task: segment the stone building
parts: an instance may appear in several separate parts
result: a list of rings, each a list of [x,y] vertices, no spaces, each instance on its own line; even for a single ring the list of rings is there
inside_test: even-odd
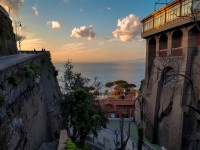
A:
[[[200,115],[188,106],[191,106],[200,110],[200,76],[199,78],[200,69],[200,0],[174,0],[151,14],[141,21],[143,25],[142,37],[146,39],[146,63],[145,78],[146,82],[145,99],[145,133],[147,138],[169,150],[200,149]]]
[[[98,101],[99,105],[101,108],[102,109],[106,111],[105,117],[108,118],[133,118],[133,110],[134,100],[131,99],[127,100],[111,100],[105,99],[107,100],[100,100]]]
[[[13,31],[12,22],[9,17],[9,15],[5,9],[0,5],[0,56],[12,54],[16,54],[17,52],[17,47],[15,37],[15,35]]]

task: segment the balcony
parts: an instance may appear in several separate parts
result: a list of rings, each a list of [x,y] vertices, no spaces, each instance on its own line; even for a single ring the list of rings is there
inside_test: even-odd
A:
[[[153,13],[145,18],[141,21],[143,25],[143,30],[141,36],[144,38],[157,33],[179,26],[193,22],[194,22],[194,20],[190,18],[192,17],[195,18],[198,22],[200,19],[200,0],[181,0],[183,1],[174,0],[174,1],[165,6],[158,10]],[[193,15],[192,16],[191,9],[193,13]]]

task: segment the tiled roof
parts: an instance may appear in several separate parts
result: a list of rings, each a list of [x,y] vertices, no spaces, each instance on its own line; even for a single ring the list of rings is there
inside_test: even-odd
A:
[[[110,104],[113,105],[133,105],[134,103],[134,101],[132,100],[99,100],[99,104],[102,105]]]

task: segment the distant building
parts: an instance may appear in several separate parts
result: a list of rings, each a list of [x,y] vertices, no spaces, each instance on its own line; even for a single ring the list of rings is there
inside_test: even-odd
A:
[[[17,52],[17,47],[15,37],[15,35],[13,31],[12,22],[9,17],[9,15],[5,9],[0,5],[0,56],[5,55],[16,54]]]
[[[198,109],[200,109],[200,63],[200,0],[174,0],[145,18],[141,21],[143,25],[142,37],[146,39],[146,64],[145,79],[146,83],[145,98],[145,133],[147,138],[150,139],[169,150],[179,150],[200,149],[200,115],[188,107],[189,104]]]
[[[99,100],[99,105],[102,109],[106,111],[106,117],[109,118],[123,118],[121,117],[128,118],[133,118],[133,107],[134,101],[132,100]]]

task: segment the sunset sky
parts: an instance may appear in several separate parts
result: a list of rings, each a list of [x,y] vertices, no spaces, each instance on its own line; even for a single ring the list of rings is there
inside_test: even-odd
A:
[[[22,25],[22,29],[18,28],[18,33],[27,37],[22,43],[22,49],[26,50],[39,49],[44,48],[51,51],[53,61],[64,61],[71,58],[75,62],[99,62],[122,61],[141,59],[145,59],[145,40],[142,40],[140,36],[141,32],[141,25],[140,20],[154,11],[154,4],[157,0],[0,0],[0,2],[8,11],[10,7],[10,15],[14,23],[15,19],[20,21]]]

